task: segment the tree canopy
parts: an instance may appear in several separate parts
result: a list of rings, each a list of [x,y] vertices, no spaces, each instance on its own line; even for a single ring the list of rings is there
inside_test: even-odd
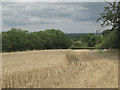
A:
[[[102,19],[102,23],[101,26],[110,26],[108,25],[112,26],[113,29],[117,29],[118,30],[120,26],[120,1],[118,2],[105,2],[108,3],[108,4],[109,5],[104,7],[104,11],[105,12],[101,13],[101,17],[97,20],[97,22]]]
[[[120,35],[120,1],[118,2],[105,2],[108,3],[108,6],[104,7],[104,11],[101,15],[101,16],[97,21],[97,22],[102,19],[102,23],[101,26],[110,26],[108,25],[112,26],[112,29],[110,29],[103,31],[102,35],[104,36],[104,39],[102,43],[98,45],[100,49],[101,48],[108,48],[106,49],[110,48],[115,49],[119,48],[120,44],[119,40],[118,39]]]
[[[35,50],[48,49],[58,49],[69,48],[71,45],[71,41],[62,31],[53,29],[48,29],[44,31],[32,32],[28,32],[28,31],[15,28],[12,28],[12,29],[6,32],[2,32],[2,51],[17,51],[30,50],[37,49]]]

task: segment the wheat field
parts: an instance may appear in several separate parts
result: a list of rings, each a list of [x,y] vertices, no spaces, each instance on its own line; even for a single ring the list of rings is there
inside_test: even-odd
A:
[[[33,50],[35,51],[14,52],[8,53],[2,53],[2,88],[117,88],[118,86],[118,54],[117,52],[113,52],[96,50],[41,50],[37,51]]]

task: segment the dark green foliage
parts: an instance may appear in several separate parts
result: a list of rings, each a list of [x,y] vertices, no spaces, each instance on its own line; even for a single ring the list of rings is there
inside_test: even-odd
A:
[[[2,51],[2,33],[0,33],[0,54]]]
[[[110,26],[108,25],[112,26],[112,29],[103,31],[103,34],[102,32],[103,36],[103,40],[104,39],[102,43],[98,45],[96,45],[96,48],[101,48],[102,49],[106,48],[106,49],[110,48],[114,49],[118,49],[120,45],[120,43],[118,39],[119,39],[120,33],[119,35],[120,29],[120,1],[116,2],[105,2],[108,3],[108,6],[104,7],[104,11],[105,12],[101,13],[101,17],[97,20],[98,22],[101,18],[102,22],[102,24],[100,25],[105,26]]]
[[[87,47],[94,47],[94,46],[96,43],[96,35],[95,35],[91,33],[87,34],[86,34],[81,37],[81,41],[86,44]]]
[[[96,35],[92,33],[88,33],[84,34],[79,34],[72,36],[74,35],[69,36],[71,35],[67,36],[73,41],[72,48],[77,48],[75,47],[80,48],[93,47],[96,45]],[[97,36],[98,40],[98,44],[101,43],[103,39],[101,34],[100,34]]]
[[[112,30],[111,29],[107,29],[108,30],[104,30],[102,33],[103,36],[105,37],[105,36],[109,35]]]
[[[10,50],[15,51],[19,50],[20,51],[28,49],[27,48],[28,38],[27,40],[28,36],[27,31],[19,29],[12,28],[11,30],[7,32],[3,32],[2,35],[2,47],[3,51],[12,51]]]
[[[5,51],[17,51],[30,50],[37,49],[35,50],[48,49],[54,49],[69,48],[71,45],[71,41],[64,33],[59,30],[50,29],[43,31],[35,32],[31,32],[31,33],[25,30],[18,29],[14,28],[10,29],[12,30],[6,32],[2,32],[2,49],[3,53]]]
[[[111,32],[110,33],[106,38],[105,37],[102,43],[97,46],[97,48],[106,49],[112,48],[113,49],[117,49],[119,47],[118,44],[119,43],[118,40],[118,30],[114,30]]]
[[[8,33],[2,33],[2,50],[5,51],[11,51],[12,47],[12,44],[9,38],[9,37]]]
[[[61,48],[61,49],[70,47],[72,42],[71,41],[64,33],[59,30],[50,29],[46,29],[48,30],[45,30],[45,32],[49,38],[48,39],[49,43],[46,44],[46,47],[48,47],[48,49],[51,48],[57,49]]]
[[[96,43],[96,39],[95,36],[94,36],[90,37],[90,38],[88,42],[88,46],[90,47],[94,47]]]
[[[94,47],[71,47],[71,49],[97,49]]]

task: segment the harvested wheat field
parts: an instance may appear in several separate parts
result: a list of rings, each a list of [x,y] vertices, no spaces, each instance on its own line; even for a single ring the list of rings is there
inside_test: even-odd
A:
[[[3,53],[2,56],[3,64],[2,87],[5,88],[117,88],[118,86],[118,56],[117,52],[113,51],[87,50],[42,50],[38,51],[27,51],[21,52]]]

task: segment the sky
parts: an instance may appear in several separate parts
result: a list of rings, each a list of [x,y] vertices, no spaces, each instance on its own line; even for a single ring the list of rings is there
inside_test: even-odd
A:
[[[27,30],[31,32],[36,31],[42,31],[46,29],[58,29],[66,33],[93,33],[97,30],[101,30],[102,31],[110,27],[101,27],[100,25],[101,21],[97,23],[96,21],[100,16],[100,15],[104,10],[104,6],[108,5],[104,2],[86,2],[77,2],[68,2],[54,2],[58,0],[53,0],[53,2],[18,2],[14,2],[15,0],[10,1],[12,2],[7,2],[7,0],[4,0],[2,3],[2,31],[6,31],[11,29],[12,28],[20,28],[24,30]],[[96,0],[92,0],[94,1]],[[0,14],[1,16],[1,12]]]

